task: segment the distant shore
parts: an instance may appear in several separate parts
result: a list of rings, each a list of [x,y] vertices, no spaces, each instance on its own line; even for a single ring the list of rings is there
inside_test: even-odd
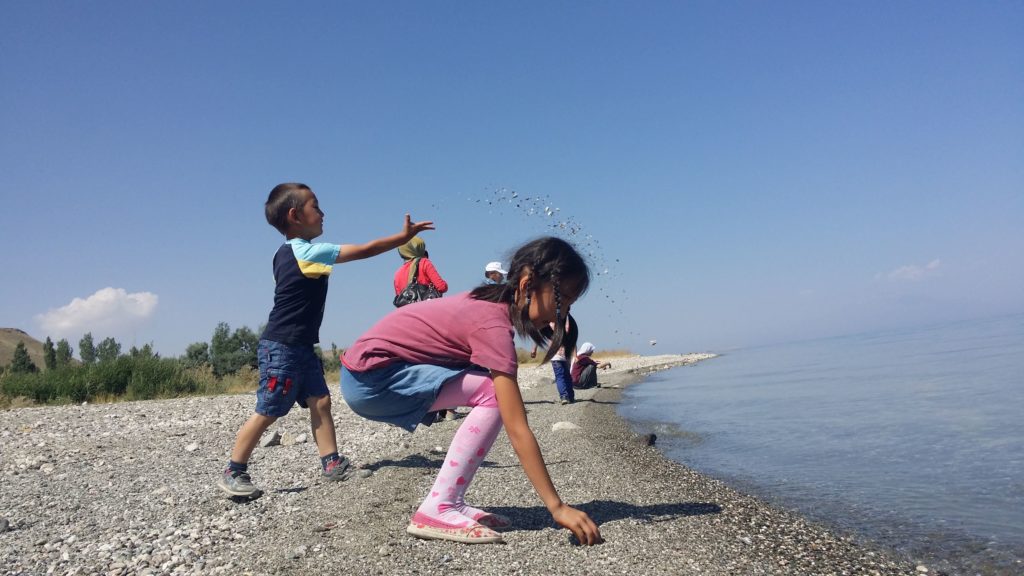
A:
[[[471,504],[508,515],[516,523],[501,545],[466,545],[416,540],[403,532],[408,519],[431,484],[458,421],[440,423],[412,434],[355,417],[335,392],[335,416],[341,450],[363,468],[348,482],[333,484],[320,479],[315,449],[308,441],[308,415],[297,410],[277,423],[282,445],[256,449],[252,463],[253,480],[267,492],[261,499],[242,504],[223,499],[212,485],[225,462],[237,428],[253,409],[253,394],[95,405],[27,408],[3,412],[0,431],[0,529],[0,570],[13,574],[338,574],[419,574],[455,571],[470,574],[914,574],[920,568],[743,494],[668,460],[634,433],[615,411],[622,389],[653,371],[697,362],[710,354],[612,357],[612,369],[599,372],[601,388],[577,392],[576,404],[559,406],[548,365],[520,368],[520,381],[530,420],[562,499],[588,512],[599,524],[606,543],[588,548],[573,545],[568,531],[556,529],[522,471],[505,435],[500,436],[467,497]]]

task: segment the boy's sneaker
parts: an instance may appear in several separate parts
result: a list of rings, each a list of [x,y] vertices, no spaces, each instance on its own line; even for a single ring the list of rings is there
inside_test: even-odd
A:
[[[221,490],[231,496],[244,497],[253,497],[261,492],[252,484],[251,479],[248,473],[235,471],[228,469],[223,474],[217,485]]]
[[[329,480],[336,481],[342,481],[348,479],[351,473],[350,461],[345,456],[340,456],[337,460],[333,460],[328,463],[322,472],[323,476]]]

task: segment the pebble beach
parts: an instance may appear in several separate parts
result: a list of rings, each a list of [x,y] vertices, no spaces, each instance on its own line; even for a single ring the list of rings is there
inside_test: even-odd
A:
[[[741,493],[665,458],[615,413],[621,390],[651,372],[693,364],[712,354],[612,357],[612,368],[599,373],[600,388],[578,391],[575,404],[559,405],[549,365],[521,367],[519,378],[530,421],[561,499],[587,512],[599,524],[605,543],[591,547],[577,546],[568,531],[556,527],[527,480],[504,433],[500,436],[466,496],[469,504],[511,517],[514,523],[501,544],[471,545],[416,539],[404,533],[408,520],[431,485],[459,419],[419,428],[415,433],[361,419],[348,410],[334,386],[334,412],[340,449],[358,468],[347,482],[329,482],[321,478],[316,450],[310,439],[308,414],[298,408],[277,422],[264,438],[277,440],[255,450],[249,471],[264,495],[245,503],[225,498],[214,485],[226,462],[237,429],[253,410],[254,394],[93,405],[21,408],[0,413],[0,573],[7,574],[474,574],[701,575],[750,574],[937,574],[919,566]]]

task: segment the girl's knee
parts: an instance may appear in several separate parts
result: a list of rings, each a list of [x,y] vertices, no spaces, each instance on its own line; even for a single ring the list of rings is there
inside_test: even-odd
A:
[[[474,393],[471,398],[471,406],[498,407],[493,381],[488,377],[485,383],[481,384]]]

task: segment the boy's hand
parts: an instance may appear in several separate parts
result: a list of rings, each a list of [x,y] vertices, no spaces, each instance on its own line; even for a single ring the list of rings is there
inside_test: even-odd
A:
[[[434,229],[433,221],[412,222],[409,214],[406,213],[402,232],[383,237],[360,245],[350,244],[342,244],[335,263],[341,263],[368,258],[399,247],[408,241],[421,231]]]
[[[565,528],[569,529],[576,537],[579,542],[584,545],[592,545],[597,544],[603,541],[597,526],[593,521],[586,513],[571,507],[563,503],[551,513],[556,523]]]
[[[432,221],[412,222],[410,214],[406,214],[404,223],[403,232],[407,239],[410,239],[420,232],[427,230],[434,230],[435,228]]]

